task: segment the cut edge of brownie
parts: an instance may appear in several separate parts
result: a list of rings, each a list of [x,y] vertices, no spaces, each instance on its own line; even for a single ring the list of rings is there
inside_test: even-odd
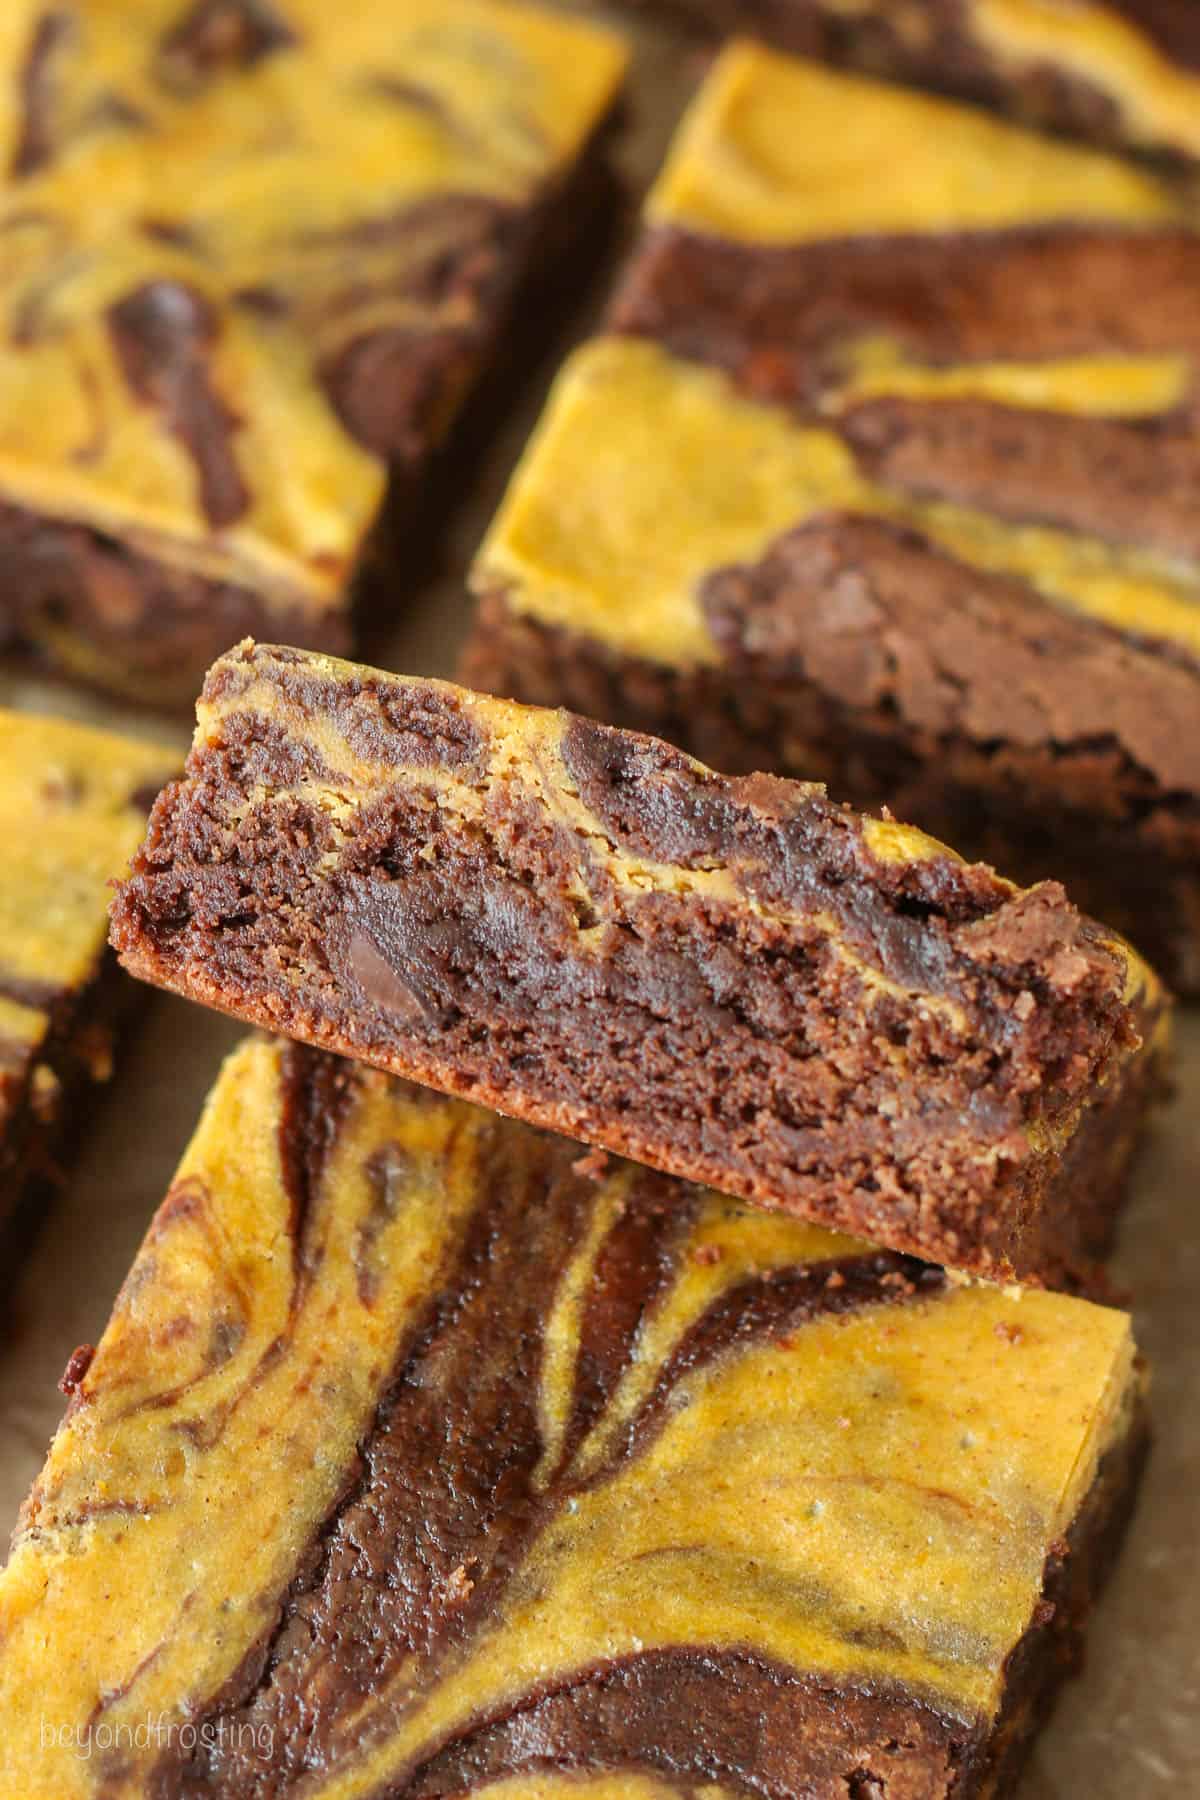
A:
[[[820,793],[761,777],[729,782],[662,744],[563,716],[527,715],[562,751],[556,790],[578,814],[566,820],[519,779],[488,762],[488,719],[526,716],[439,683],[409,681],[290,651],[244,645],[211,672],[187,778],[159,797],[145,844],[113,905],[113,941],[131,972],[251,1022],[361,1059],[672,1172],[950,1266],[1000,1278],[1087,1285],[1091,1255],[1110,1238],[1139,1121],[1156,1085],[1164,1001],[1151,975],[1048,884],[1025,894],[935,845],[908,860],[901,828],[858,820]],[[353,744],[372,771],[339,822],[345,790],[304,735],[306,716]],[[874,843],[899,831],[900,855],[875,854]],[[267,710],[241,695],[265,676]],[[440,763],[449,787],[427,777]]]
[[[979,741],[960,731],[933,733],[908,723],[893,704],[853,706],[832,693],[791,658],[747,654],[709,667],[673,667],[618,651],[575,629],[549,624],[514,606],[493,587],[480,593],[474,624],[459,661],[458,677],[468,685],[527,704],[570,707],[625,729],[656,734],[678,743],[707,763],[735,776],[765,767],[790,779],[822,781],[835,798],[870,811],[885,806],[976,859],[1001,867],[1022,885],[1057,877],[1084,913],[1100,918],[1136,944],[1173,990],[1187,996],[1200,992],[1200,800],[1161,787],[1120,743],[1086,740],[1022,747]]]

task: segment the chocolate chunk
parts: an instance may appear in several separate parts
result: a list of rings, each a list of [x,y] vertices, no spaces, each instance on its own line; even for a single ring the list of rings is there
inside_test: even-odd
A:
[[[61,1392],[71,1398],[78,1393],[90,1367],[95,1354],[95,1347],[91,1345],[80,1345],[71,1355],[58,1385]]]

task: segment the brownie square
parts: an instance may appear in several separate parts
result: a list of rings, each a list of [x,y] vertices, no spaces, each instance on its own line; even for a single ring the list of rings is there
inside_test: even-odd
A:
[[[820,787],[764,777],[723,778],[659,741],[419,679],[391,676],[309,652],[245,644],[212,669],[185,778],[164,791],[113,913],[113,940],[132,973],[246,1020],[364,1060],[680,1175],[944,1264],[1007,1280],[1082,1282],[1111,1239],[1132,1150],[1161,1069],[1168,1016],[1159,983],[1127,946],[1079,914],[1055,883],[1023,891],[918,832],[832,804]]]
[[[1058,876],[1082,906],[1125,932],[1182,988],[1200,986],[1200,539],[1196,527],[1200,240],[1181,192],[1144,169],[1023,131],[984,114],[745,46],[725,53],[692,109],[647,209],[645,230],[601,336],[569,360],[474,569],[481,619],[463,671],[473,684],[664,734],[718,767],[824,779],[836,797],[894,811],[1027,882]]]
[[[347,8],[317,0],[149,0],[42,7],[21,1],[0,35],[0,73],[12,98],[0,151],[0,618],[10,640],[39,650],[74,676],[143,702],[189,703],[210,660],[252,628],[331,648],[349,645],[354,577],[371,559],[400,556],[396,528],[505,324],[518,280],[562,251],[566,226],[584,226],[599,189],[582,174],[621,77],[625,50],[610,32],[536,6],[477,0],[361,0]]]
[[[1117,146],[1188,159],[1200,157],[1200,11],[1193,0],[1015,0],[825,0],[642,0],[643,5],[716,32],[755,34],[787,50],[1003,108],[1035,124]]]
[[[46,717],[0,709],[0,1246],[17,1219],[53,1191],[85,1090],[110,1074],[115,1033],[136,991],[117,969],[106,948],[110,881],[123,872],[144,831],[146,816],[159,787],[178,770],[181,757],[168,748]]]
[[[23,1514],[0,1586],[0,1714],[7,1792],[77,1800],[124,1791],[161,1797],[542,1795],[802,1794],[821,1800],[886,1793],[961,1800],[1011,1794],[1026,1745],[1071,1660],[1128,1511],[1142,1443],[1141,1385],[1128,1317],[1069,1297],[954,1284],[941,1271],[604,1158],[580,1160],[572,1144],[311,1050],[258,1039],[233,1052],[95,1352],[72,1358],[70,1407]]]

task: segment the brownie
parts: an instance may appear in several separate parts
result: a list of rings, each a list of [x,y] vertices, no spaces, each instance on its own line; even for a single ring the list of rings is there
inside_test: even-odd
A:
[[[567,227],[583,228],[600,187],[586,172],[623,69],[624,49],[612,33],[537,6],[479,0],[360,0],[350,9],[313,0],[135,0],[120,5],[20,3],[0,35],[0,69],[11,99],[0,150],[0,625],[10,644],[43,654],[73,676],[143,702],[190,704],[208,662],[250,630],[335,649],[349,645],[355,579],[378,558],[408,555],[422,522],[410,516],[397,548],[382,521],[411,514],[424,475],[507,321],[516,284],[563,250]]]
[[[110,1074],[115,1033],[136,990],[118,971],[106,948],[109,884],[124,868],[143,835],[149,805],[163,782],[177,772],[182,758],[163,745],[139,742],[63,721],[0,709],[0,1261],[4,1261],[17,1227],[39,1210],[61,1177],[61,1160],[75,1133],[85,1092]]]
[[[434,681],[390,676],[312,653],[244,644],[212,669],[185,778],[164,791],[113,911],[113,941],[132,973],[239,1017],[366,1061],[730,1193],[972,1272],[1052,1282],[1079,1280],[1110,1239],[1131,1150],[1160,1069],[1166,1023],[1164,994],[1132,950],[1078,913],[1055,883],[1023,891],[915,831],[832,804],[820,787],[763,776],[725,779],[663,743],[571,716],[515,706]]]
[[[1191,160],[1200,156],[1200,11],[1195,0],[1026,0],[796,0],[634,0],[639,4],[722,33],[754,33],[787,50],[1001,107],[1035,124],[1110,144]]]
[[[279,1796],[638,1795],[978,1798],[1011,1793],[1023,1752],[1070,1661],[1129,1509],[1142,1441],[1141,1381],[1127,1316],[1066,1296],[954,1283],[941,1270],[694,1188],[304,1047],[251,1039],[230,1056],[97,1349],[71,1358],[71,1404],[21,1518],[0,1587],[0,1719],[10,1793],[76,1800],[119,1794],[269,1800]]]
[[[1080,905],[1131,937],[1179,988],[1200,992],[1200,533],[1197,529],[1200,240],[1173,186],[1103,154],[1037,137],[986,115],[747,47],[726,51],[688,118],[648,206],[644,232],[601,334],[569,360],[476,565],[481,617],[462,671],[473,685],[661,734],[730,773],[761,769],[825,781],[837,798],[893,811],[1028,883],[1057,876]]]

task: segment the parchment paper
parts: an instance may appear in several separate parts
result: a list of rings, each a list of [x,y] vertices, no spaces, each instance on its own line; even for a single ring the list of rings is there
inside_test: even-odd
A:
[[[1138,1513],[1117,1575],[1094,1619],[1085,1674],[1070,1686],[1035,1750],[1021,1800],[1133,1800],[1200,1795],[1200,1305],[1200,1010],[1181,1020],[1178,1095],[1158,1127],[1141,1167],[1114,1274],[1133,1299],[1140,1340],[1154,1367],[1153,1406],[1157,1440]],[[0,1547],[5,1541],[65,1404],[55,1385],[75,1345],[95,1341],[153,1210],[162,1197],[219,1062],[241,1033],[235,1025],[183,1003],[152,994],[97,1109],[68,1189],[15,1280],[0,1270],[9,1298],[0,1357]],[[549,336],[540,368],[529,373],[487,455],[472,466],[446,538],[443,568],[413,593],[397,593],[396,616],[375,653],[385,666],[413,673],[449,674],[469,616],[462,578],[563,352],[594,318],[631,228],[636,199],[653,174],[703,60],[694,47],[660,27],[639,24],[630,106],[618,153],[630,196],[625,226],[588,294]],[[172,728],[147,723],[62,688],[11,679],[0,683],[2,700],[170,736]]]

